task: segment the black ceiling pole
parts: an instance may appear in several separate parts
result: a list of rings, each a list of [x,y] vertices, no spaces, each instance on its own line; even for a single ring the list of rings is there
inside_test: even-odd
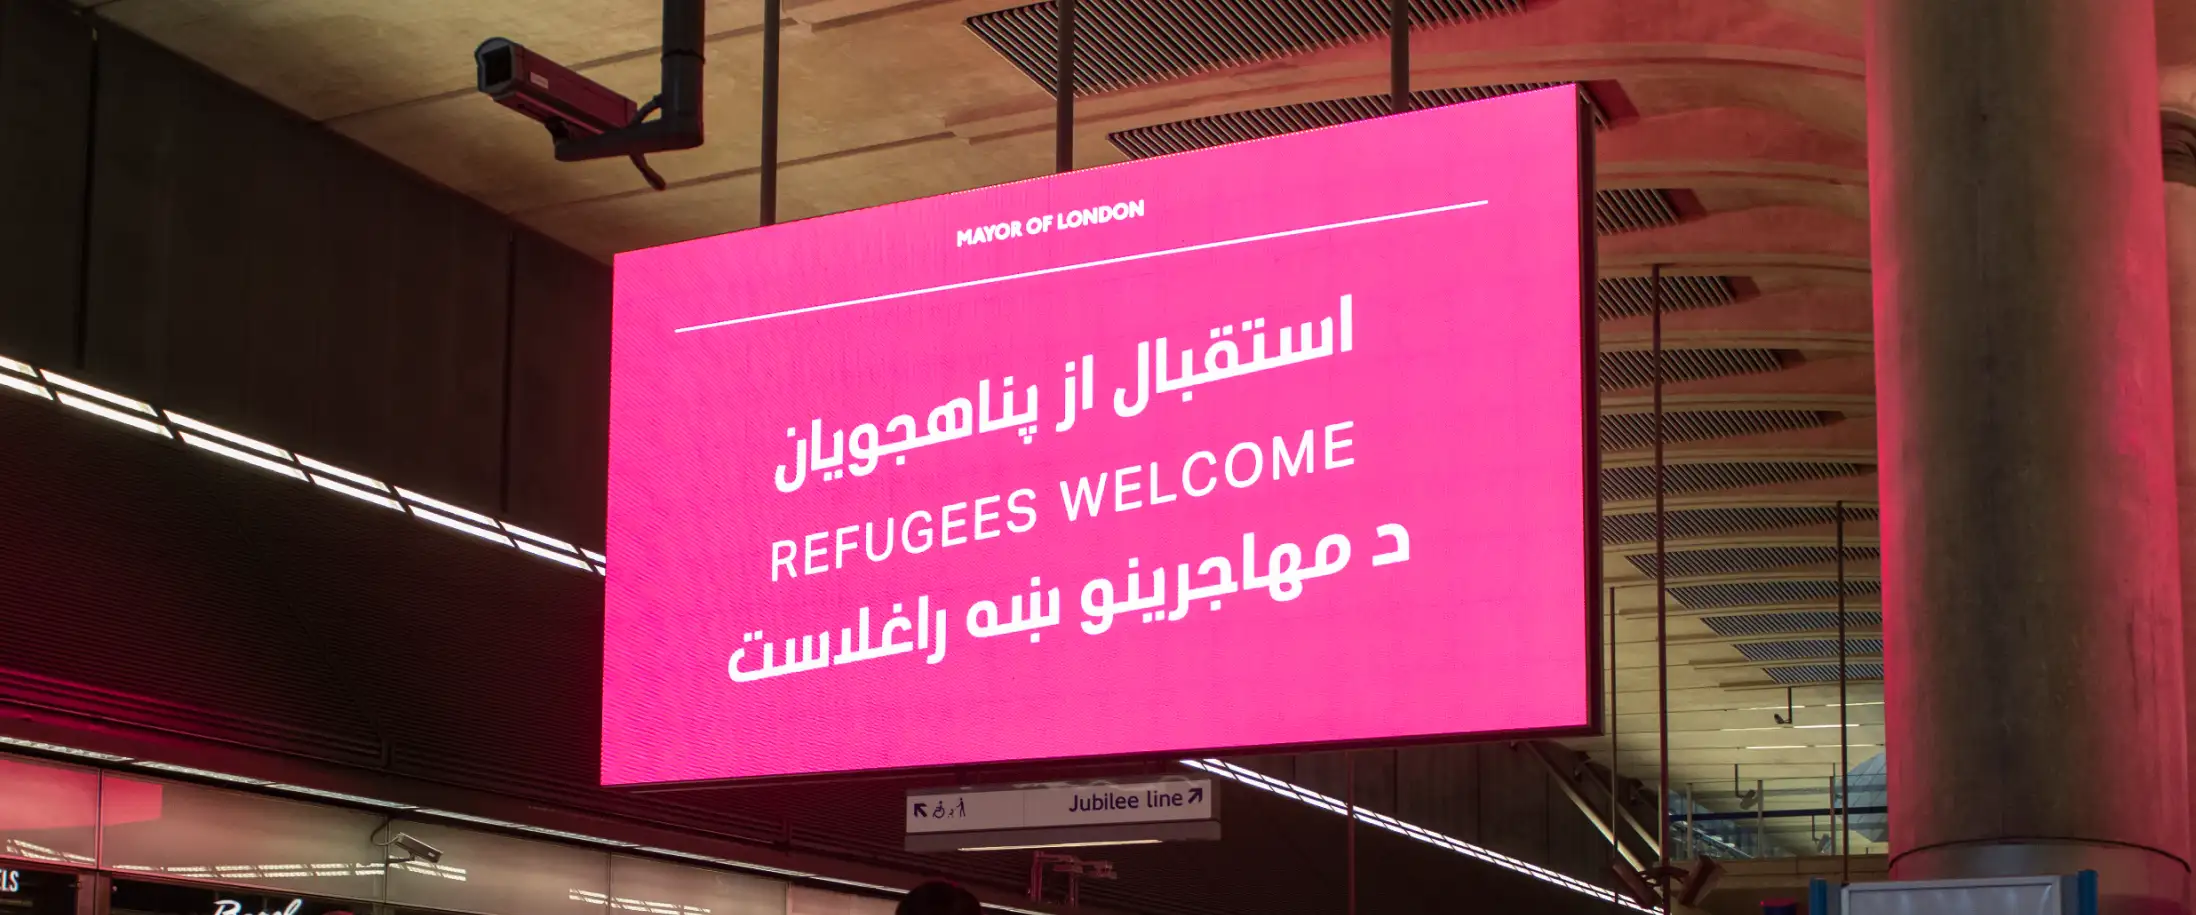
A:
[[[1662,265],[1656,264],[1651,267],[1651,313],[1654,453],[1653,459],[1658,697],[1659,735],[1659,775],[1657,839],[1658,866],[1655,885],[1665,906],[1669,897],[1669,868],[1670,864],[1668,657],[1668,632],[1666,558],[1664,386],[1664,358],[1662,334],[1663,286]]]
[[[1843,500],[1835,503],[1836,558],[1839,659],[1839,701],[1840,759],[1838,809],[1843,811],[1842,828],[1836,834],[1841,851],[1841,886],[1850,884],[1850,842],[1849,777],[1850,773],[1848,719],[1848,629],[1846,604],[1845,513]]]
[[[1619,757],[1617,687],[1618,647],[1616,588],[1607,588],[1609,675],[1609,695],[1607,711],[1609,738],[1609,816],[1611,848],[1610,866],[1615,868],[1623,863],[1623,850],[1619,825],[1620,802],[1618,764]],[[1612,904],[1619,904],[1620,887],[1612,887]]]
[[[655,112],[658,117],[599,134],[561,139],[554,145],[558,161],[577,161],[614,156],[627,156],[697,147],[704,141],[704,81],[705,0],[667,0],[664,4],[660,86],[658,95],[640,109],[642,117]]]
[[[1389,13],[1391,88],[1389,111],[1394,114],[1412,109],[1409,74],[1410,68],[1410,55],[1409,0],[1390,0]]]
[[[705,7],[703,0],[668,0],[664,5],[664,25],[659,96],[663,120],[691,128],[697,143],[704,112],[704,90],[702,78],[706,32]]]
[[[777,220],[777,204],[781,34],[782,0],[764,0],[764,17],[762,43],[762,90],[761,107],[759,221],[761,225],[773,225]]]
[[[1056,104],[1056,172],[1066,172],[1074,169],[1073,129],[1074,125],[1074,101],[1076,81],[1075,66],[1075,34],[1076,0],[1055,0],[1057,16],[1056,76],[1055,82]]]

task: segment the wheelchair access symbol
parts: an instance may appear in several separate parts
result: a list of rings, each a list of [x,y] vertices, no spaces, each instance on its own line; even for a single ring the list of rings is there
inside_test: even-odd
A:
[[[964,798],[956,798],[952,803],[917,801],[912,803],[912,813],[916,818],[935,819],[965,818],[967,814]]]

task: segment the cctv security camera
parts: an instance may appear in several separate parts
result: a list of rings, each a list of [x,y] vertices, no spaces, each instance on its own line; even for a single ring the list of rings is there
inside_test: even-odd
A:
[[[392,844],[403,849],[412,856],[409,860],[420,860],[429,863],[438,863],[442,856],[442,852],[433,846],[407,833],[399,832],[393,837]]]
[[[658,95],[641,105],[507,39],[491,38],[475,49],[479,90],[497,101],[546,125],[552,136],[558,161],[577,161],[618,156],[628,157],[656,191],[666,190],[667,184],[644,160],[647,153],[695,148],[703,143],[703,57],[705,0],[664,0],[662,72]]]
[[[481,44],[475,51],[479,90],[499,103],[544,124],[556,141],[595,136],[632,126],[639,110],[636,103],[616,92],[547,59],[506,38],[491,38]]]

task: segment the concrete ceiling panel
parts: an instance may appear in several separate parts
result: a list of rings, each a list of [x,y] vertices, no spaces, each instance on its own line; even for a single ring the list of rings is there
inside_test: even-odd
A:
[[[585,70],[586,63],[651,50],[661,46],[661,0],[197,0],[113,0],[97,7],[99,16],[147,36],[314,120],[329,120],[445,94],[470,91],[475,84],[473,50],[483,39],[508,37],[567,66]],[[708,11],[711,32],[755,26],[759,20],[761,0],[710,0]]]

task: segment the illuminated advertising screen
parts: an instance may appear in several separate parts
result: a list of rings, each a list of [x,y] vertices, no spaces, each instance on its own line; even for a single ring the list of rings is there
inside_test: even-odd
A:
[[[1596,564],[1587,138],[1576,89],[1563,87],[964,192],[620,254],[615,283],[602,778],[606,784],[689,782],[1048,760],[1405,741],[1591,728]]]

